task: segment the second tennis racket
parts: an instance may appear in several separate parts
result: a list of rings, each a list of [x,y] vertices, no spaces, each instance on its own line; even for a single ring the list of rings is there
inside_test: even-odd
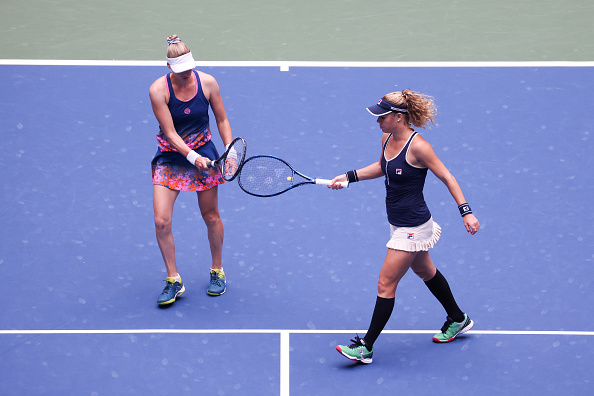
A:
[[[242,190],[251,195],[259,197],[272,197],[283,193],[300,186],[310,184],[326,185],[327,186],[331,184],[331,180],[316,178],[311,178],[296,170],[288,163],[280,158],[268,155],[258,155],[248,158],[243,165],[238,180],[238,184]],[[343,187],[348,187],[348,182],[342,182]]]

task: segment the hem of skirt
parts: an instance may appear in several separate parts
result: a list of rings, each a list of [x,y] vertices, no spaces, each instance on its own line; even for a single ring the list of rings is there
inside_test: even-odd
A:
[[[215,187],[224,183],[224,180],[221,179],[218,183],[214,184],[207,188],[204,186],[199,186],[195,187],[193,186],[189,186],[181,188],[177,186],[173,187],[169,185],[162,183],[154,183],[153,181],[153,185],[158,185],[163,186],[171,190],[180,191],[196,191],[198,192],[203,191],[207,191]]]
[[[436,223],[434,223],[433,228],[433,233],[430,239],[422,241],[412,241],[408,240],[404,241],[396,241],[390,240],[385,246],[389,248],[395,250],[400,250],[410,252],[427,251],[435,245],[440,238],[441,232],[441,227]]]

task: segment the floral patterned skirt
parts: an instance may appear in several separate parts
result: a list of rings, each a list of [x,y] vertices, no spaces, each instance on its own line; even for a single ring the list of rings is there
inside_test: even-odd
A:
[[[222,175],[215,169],[210,169],[206,171],[201,171],[187,161],[185,157],[179,153],[174,151],[167,151],[161,152],[159,149],[152,161],[152,179],[154,185],[161,185],[173,190],[184,191],[203,191],[208,190],[215,186],[223,183]],[[213,160],[217,159],[219,155],[213,142],[209,140],[205,145],[193,149],[202,156],[207,157]]]

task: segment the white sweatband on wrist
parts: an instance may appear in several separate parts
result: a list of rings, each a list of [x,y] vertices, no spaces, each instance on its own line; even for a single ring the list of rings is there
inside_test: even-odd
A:
[[[190,150],[190,151],[186,157],[189,162],[193,165],[195,166],[195,162],[197,158],[202,157],[198,153],[193,150]]]

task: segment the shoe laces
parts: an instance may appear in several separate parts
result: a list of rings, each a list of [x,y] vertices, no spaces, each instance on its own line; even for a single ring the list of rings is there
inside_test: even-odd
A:
[[[218,286],[222,286],[222,284],[219,275],[220,274],[216,271],[211,271],[210,274],[210,283]]]
[[[175,287],[175,283],[172,283],[168,281],[164,281],[166,282],[166,285],[162,293],[160,294],[169,294],[171,290],[171,289]]]
[[[448,316],[446,321],[442,327],[441,330],[442,333],[445,333],[454,322],[454,320]]]
[[[349,345],[349,348],[353,349],[358,347],[365,346],[365,344],[364,339],[360,338],[357,333],[354,339],[349,340],[354,344]]]

